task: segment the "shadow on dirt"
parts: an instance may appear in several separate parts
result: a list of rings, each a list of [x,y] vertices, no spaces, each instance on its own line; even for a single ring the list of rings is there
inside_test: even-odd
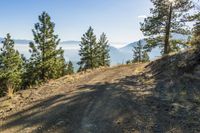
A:
[[[54,96],[42,101],[35,105],[10,116],[6,117],[3,121],[7,121],[0,127],[0,131],[5,132],[9,129],[12,128],[16,129],[15,132],[34,132],[38,133],[43,132],[63,132],[75,133],[79,132],[82,133],[86,132],[99,133],[106,133],[139,132],[143,133],[150,132],[155,133],[174,132],[189,133],[200,132],[200,102],[196,100],[186,91],[190,88],[183,89],[185,81],[178,80],[167,78],[164,80],[160,80],[160,77],[154,77],[155,81],[154,84],[145,84],[140,80],[147,78],[141,75],[136,76],[131,76],[120,79],[115,83],[107,83],[86,84],[77,88],[81,91],[73,94],[60,95]],[[192,93],[199,93],[193,84],[190,89],[196,90]]]

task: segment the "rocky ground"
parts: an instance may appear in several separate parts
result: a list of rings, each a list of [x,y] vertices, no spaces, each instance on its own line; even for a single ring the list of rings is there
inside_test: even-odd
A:
[[[174,58],[170,58],[169,61],[164,62],[161,60],[147,64],[135,64],[115,67],[113,68],[104,68],[85,73],[64,77],[55,81],[51,81],[48,83],[39,87],[19,92],[11,100],[5,97],[0,99],[0,132],[3,133],[30,133],[28,132],[39,133],[45,132],[60,133],[200,133],[200,85],[198,76],[193,76],[200,71],[197,66],[192,72],[185,73],[174,71],[173,67],[167,68],[168,64],[173,61]],[[180,61],[177,67],[182,63]]]

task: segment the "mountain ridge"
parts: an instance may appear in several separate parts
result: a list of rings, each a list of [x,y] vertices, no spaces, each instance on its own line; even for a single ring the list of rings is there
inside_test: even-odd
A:
[[[111,64],[113,67],[113,65],[122,64],[126,63],[127,60],[131,60],[133,58],[133,54],[132,52],[133,46],[135,46],[136,45],[138,41],[134,41],[136,42],[130,43],[121,48],[118,48],[112,45],[114,45],[112,42],[110,43],[109,44]],[[65,52],[64,56],[65,56],[66,61],[72,60],[70,61],[74,62],[78,62],[80,59],[80,57],[78,53],[80,48],[79,43],[80,45],[80,41],[72,40],[67,40],[69,41],[64,41],[60,42],[60,47],[62,47]],[[30,57],[30,53],[28,51],[29,48],[28,43],[32,41],[31,40],[15,39],[14,40],[16,44],[15,46],[16,48],[20,53],[26,55],[24,56],[28,58]],[[142,43],[145,43],[144,39],[141,39]],[[3,38],[0,38],[0,41],[3,41]],[[154,56],[150,56],[152,57],[153,60],[154,58]],[[76,63],[72,63],[75,65],[77,66]],[[158,53],[157,55],[159,55]]]
[[[113,65],[122,64],[126,63],[127,60],[132,60],[133,58],[133,50],[134,46],[136,46],[139,41],[141,41],[142,45],[145,45],[146,43],[147,42],[143,39],[141,39],[137,41],[135,41],[124,46],[125,47],[118,48],[114,46],[115,44],[111,42],[109,44],[111,64],[113,67]],[[61,41],[60,43],[60,47],[62,47],[65,52],[65,57],[66,61],[70,60],[74,62],[78,62],[80,59],[79,53],[78,53],[80,48],[79,43],[80,45],[80,41],[73,40],[69,40],[67,41]],[[15,43],[17,44],[16,47],[18,51],[28,57],[30,56],[28,52],[29,47],[25,44],[27,44],[32,41],[31,40],[19,39],[14,39]],[[161,56],[161,52],[160,54],[161,49],[158,47],[157,47],[152,50],[152,51],[148,53],[151,61]],[[174,38],[185,40],[187,39],[187,36],[177,35],[173,35]],[[0,37],[0,41],[2,41],[4,39]],[[73,64],[76,65],[76,63]]]

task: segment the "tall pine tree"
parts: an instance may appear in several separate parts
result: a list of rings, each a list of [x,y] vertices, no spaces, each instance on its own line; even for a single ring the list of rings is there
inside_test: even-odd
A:
[[[63,54],[64,52],[60,47],[58,50],[58,47],[60,40],[57,35],[54,34],[54,31],[55,25],[51,20],[50,16],[45,12],[43,12],[39,18],[39,22],[35,24],[35,29],[33,30],[34,42],[30,42],[30,50],[31,56],[27,64],[27,76],[32,75],[32,81],[30,81],[30,84],[34,84],[39,82],[42,81],[42,82],[51,79],[57,78],[63,75],[64,70],[65,66],[65,62]]]
[[[81,43],[80,46],[81,48],[79,52],[80,58],[81,56],[80,62],[77,63],[81,66],[80,67],[79,71],[84,71],[82,70],[97,68],[99,64],[98,63],[98,55],[96,55],[100,53],[97,53],[98,45],[96,41],[96,35],[94,35],[94,29],[93,31],[92,27],[89,27],[88,31],[85,33],[81,39]]]
[[[152,15],[152,16],[145,18],[144,23],[141,23],[141,31],[143,31],[143,34],[148,37],[147,42],[148,42],[146,48],[149,50],[157,46],[159,46],[163,48],[162,53],[167,54],[175,50],[173,49],[177,49],[178,45],[177,44],[185,46],[185,43],[180,41],[181,40],[173,40],[172,37],[172,33],[181,34],[188,34],[189,32],[188,28],[185,23],[184,19],[186,14],[192,7],[192,1],[190,0],[151,0],[152,4],[153,2],[154,8],[149,9]]]
[[[134,46],[133,53],[133,62],[141,62],[142,60],[142,51],[143,47],[141,43],[141,42],[140,40],[137,44],[137,46]]]
[[[137,44],[137,46],[134,46],[133,53],[133,63],[146,62],[150,61],[149,60],[149,57],[147,52],[148,51],[144,50],[144,44],[143,46],[141,39]]]
[[[98,43],[98,47],[99,45],[98,49],[98,53],[99,59],[98,57],[99,61],[99,66],[109,66],[110,64],[109,48],[108,41],[105,33],[102,33],[100,37],[100,39]]]
[[[195,18],[196,22],[193,29],[193,37],[192,44],[197,46],[200,47],[200,13],[199,13],[195,15]]]
[[[10,34],[7,34],[6,39],[5,37],[3,42],[2,40],[3,46],[0,50],[1,51],[0,54],[0,96],[4,95],[6,93],[12,93],[20,89],[21,87],[22,79],[22,75],[23,71],[22,70],[22,66],[23,62],[21,56],[18,51],[14,49],[14,42],[11,38]]]

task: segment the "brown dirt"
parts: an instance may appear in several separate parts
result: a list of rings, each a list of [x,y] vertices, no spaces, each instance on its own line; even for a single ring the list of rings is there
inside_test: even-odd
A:
[[[200,133],[200,95],[195,95],[191,96],[183,84],[185,81],[179,80],[175,77],[162,77],[162,75],[156,76],[152,73],[149,67],[144,67],[148,64],[134,64],[132,65],[122,66],[111,68],[104,68],[81,74],[77,74],[73,76],[64,77],[55,81],[52,81],[38,88],[28,90],[17,93],[13,99],[8,99],[4,98],[0,99],[0,133],[24,133],[28,132],[39,133],[45,132],[60,133],[166,133]],[[194,93],[194,94],[198,94],[197,88]]]

